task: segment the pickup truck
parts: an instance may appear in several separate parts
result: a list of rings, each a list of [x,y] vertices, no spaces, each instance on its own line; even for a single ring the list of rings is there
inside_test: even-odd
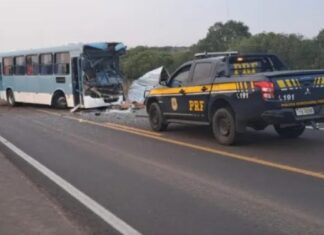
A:
[[[270,54],[240,54],[236,52],[226,53],[204,53],[196,55],[196,59],[188,62],[181,66],[169,77],[164,75],[160,79],[159,86],[152,89],[145,94],[145,103],[151,127],[155,131],[165,131],[169,123],[178,123],[204,125],[210,126],[216,139],[220,144],[231,145],[237,141],[239,135],[245,132],[247,126],[256,130],[264,130],[267,126],[272,125],[280,136],[286,138],[297,138],[305,131],[305,126],[324,121],[324,70],[302,70],[294,71],[288,70],[277,56]]]

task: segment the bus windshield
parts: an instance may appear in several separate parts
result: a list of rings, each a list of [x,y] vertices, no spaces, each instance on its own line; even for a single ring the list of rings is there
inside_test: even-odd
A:
[[[119,63],[119,57],[125,53],[125,48],[122,44],[112,43],[106,43],[104,44],[100,44],[88,45],[84,47],[84,52],[82,58],[82,64],[81,62],[83,73],[83,83],[85,90],[86,94],[93,96],[105,96],[105,93],[113,94],[117,94],[121,92],[121,86],[123,78],[120,72]]]

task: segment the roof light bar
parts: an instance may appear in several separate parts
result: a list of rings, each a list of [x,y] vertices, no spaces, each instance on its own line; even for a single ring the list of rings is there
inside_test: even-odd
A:
[[[196,59],[207,58],[214,57],[218,57],[227,56],[236,55],[240,53],[237,51],[229,51],[227,52],[210,52],[196,53],[195,56]]]

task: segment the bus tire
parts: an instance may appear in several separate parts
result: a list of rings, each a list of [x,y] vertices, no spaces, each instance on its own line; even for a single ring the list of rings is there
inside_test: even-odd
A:
[[[151,104],[149,108],[149,118],[151,129],[157,132],[165,131],[167,128],[168,124],[165,119],[162,112],[160,106],[158,105],[159,104],[155,102]]]
[[[305,130],[305,125],[303,124],[299,124],[299,125],[288,127],[280,127],[279,125],[275,125],[274,127],[277,133],[278,133],[280,137],[285,138],[297,138],[303,134]]]
[[[225,108],[220,108],[217,110],[215,112],[212,119],[212,128],[214,136],[219,143],[223,145],[231,145],[235,144],[236,140],[237,140],[238,134],[236,130],[236,127],[234,115],[230,108],[224,107]]]
[[[67,108],[67,101],[65,96],[63,92],[56,92],[53,97],[52,106],[55,108],[59,109],[63,109]]]
[[[10,89],[7,91],[7,102],[9,106],[13,107],[17,105],[17,103],[16,103],[13,91]]]

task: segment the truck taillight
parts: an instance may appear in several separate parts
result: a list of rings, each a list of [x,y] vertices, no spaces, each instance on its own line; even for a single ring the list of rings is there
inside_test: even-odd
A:
[[[271,82],[265,81],[261,81],[259,82],[255,82],[255,87],[257,87],[261,89],[261,93],[264,100],[274,99],[274,84]]]

